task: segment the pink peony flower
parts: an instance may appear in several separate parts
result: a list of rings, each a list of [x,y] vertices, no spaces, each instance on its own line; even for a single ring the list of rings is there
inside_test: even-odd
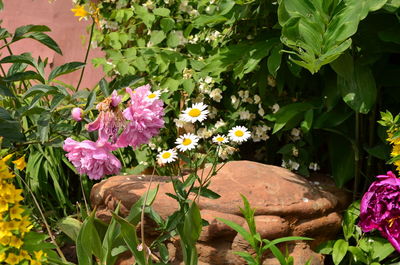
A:
[[[138,88],[133,91],[129,88],[126,88],[127,93],[129,93],[131,97],[130,105],[123,111],[123,115],[129,122],[115,144],[119,147],[125,147],[129,145],[135,148],[141,145],[149,142],[151,138],[158,134],[160,129],[164,126],[163,114],[164,116],[163,102],[156,98],[148,97],[151,93],[149,84]]]
[[[96,120],[86,125],[86,129],[91,132],[97,130],[99,135],[99,141],[106,142],[111,141],[111,143],[115,143],[117,139],[119,130],[125,126],[125,120],[118,106],[121,101],[121,96],[118,96],[117,92],[114,90],[111,96],[99,103],[96,107],[99,110],[99,114]]]
[[[83,114],[83,110],[81,108],[77,107],[72,109],[71,114],[72,119],[73,119],[78,122],[82,120]]]
[[[387,238],[397,251],[400,252],[400,179],[395,176],[392,172],[387,172],[387,175],[381,175],[377,176],[378,180],[372,183],[367,192],[363,196],[360,207],[360,220],[359,225],[365,233],[375,229],[379,230],[384,237]]]
[[[111,152],[116,149],[114,146],[107,142],[94,142],[87,140],[81,141],[83,142],[78,142],[68,137],[64,142],[63,149],[67,152],[66,156],[69,160],[74,166],[80,175],[86,174],[91,179],[97,180],[101,178],[106,175],[114,174],[118,174],[121,168],[121,163]]]

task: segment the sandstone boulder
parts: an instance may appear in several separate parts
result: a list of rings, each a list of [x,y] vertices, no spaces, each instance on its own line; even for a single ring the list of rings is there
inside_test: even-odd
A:
[[[349,204],[350,198],[348,194],[336,188],[332,182],[325,176],[316,177],[312,179],[306,179],[283,168],[247,161],[234,161],[226,163],[213,179],[209,188],[222,196],[218,199],[201,198],[199,202],[202,218],[208,221],[210,225],[203,228],[198,245],[199,258],[202,263],[212,265],[227,264],[238,265],[246,263],[232,252],[237,251],[251,251],[246,241],[232,229],[216,218],[222,218],[236,222],[247,229],[247,226],[239,208],[243,206],[241,194],[247,197],[252,207],[256,209],[255,214],[255,221],[258,231],[262,237],[271,240],[281,237],[294,235],[312,237],[315,241],[307,242],[292,242],[281,247],[285,250],[289,249],[291,255],[295,257],[295,264],[304,264],[309,257],[314,265],[323,264],[323,256],[313,252],[312,248],[322,242],[335,237],[341,226],[341,217],[340,212]],[[121,202],[121,215],[127,215],[131,206],[145,193],[149,184],[150,176],[115,176],[96,184],[93,188],[91,194],[92,207],[97,206],[97,216],[104,221],[110,221],[110,211],[116,207],[117,203]],[[159,192],[152,207],[164,218],[168,216],[178,209],[177,202],[164,193],[173,193],[173,189],[168,177],[160,177],[156,176],[151,186],[159,185]],[[180,264],[179,244],[175,243],[176,249],[169,250],[175,254],[171,264]],[[273,257],[267,255],[264,264],[272,264]],[[146,228],[146,232],[154,231],[149,223]]]

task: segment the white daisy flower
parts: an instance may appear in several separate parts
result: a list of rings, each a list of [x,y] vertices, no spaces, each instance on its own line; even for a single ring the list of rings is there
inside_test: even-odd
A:
[[[174,162],[177,158],[177,154],[175,150],[171,149],[168,150],[160,152],[157,156],[160,162],[163,164]]]
[[[196,103],[191,106],[193,107],[188,108],[182,112],[181,119],[187,122],[196,123],[194,122],[199,121],[201,122],[207,118],[207,114],[210,112],[207,109],[207,107],[209,107],[201,102],[200,103]]]
[[[181,136],[176,140],[175,144],[177,144],[177,149],[183,152],[185,151],[194,149],[197,145],[200,138],[194,134],[188,133]]]
[[[212,140],[213,142],[218,144],[219,145],[224,144],[222,143],[226,143],[228,142],[228,138],[224,135],[219,135],[219,134],[215,136],[214,136]]]
[[[155,100],[160,98],[161,94],[161,92],[159,91],[153,91],[155,92],[151,92],[147,95],[147,99],[150,100]]]
[[[242,142],[247,141],[248,137],[249,139],[251,135],[247,128],[243,126],[235,126],[229,131],[228,135],[229,137],[232,141],[241,143]]]

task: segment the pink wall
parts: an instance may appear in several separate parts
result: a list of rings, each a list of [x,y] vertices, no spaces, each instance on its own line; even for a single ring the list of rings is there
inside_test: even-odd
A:
[[[52,31],[48,33],[59,45],[64,55],[60,55],[36,41],[27,39],[19,41],[11,46],[13,53],[18,54],[25,52],[31,52],[34,58],[40,56],[43,58],[48,57],[51,68],[73,61],[79,61],[83,62],[89,37],[89,31],[90,21],[83,20],[79,21],[70,10],[72,7],[72,0],[56,0],[51,3],[47,0],[3,0],[4,4],[4,9],[0,13],[0,19],[3,20],[2,26],[12,33],[17,27],[29,24],[47,25]],[[81,88],[87,87],[90,88],[94,87],[103,76],[102,68],[94,68],[91,64],[91,58],[100,57],[104,54],[98,49],[91,49],[89,56],[88,64],[86,68],[84,78],[81,84]],[[78,82],[80,71],[69,74],[59,80],[76,86]],[[1,57],[8,55],[7,50],[3,48]]]

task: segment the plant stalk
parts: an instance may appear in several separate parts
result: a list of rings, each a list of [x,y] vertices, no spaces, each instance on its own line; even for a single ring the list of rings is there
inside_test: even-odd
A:
[[[86,52],[84,60],[85,65],[83,67],[81,73],[76,89],[76,91],[78,91],[82,80],[83,79],[83,75],[85,70],[88,57],[91,45],[95,23],[94,19],[92,17],[92,23],[90,32],[89,41],[88,43]]]

